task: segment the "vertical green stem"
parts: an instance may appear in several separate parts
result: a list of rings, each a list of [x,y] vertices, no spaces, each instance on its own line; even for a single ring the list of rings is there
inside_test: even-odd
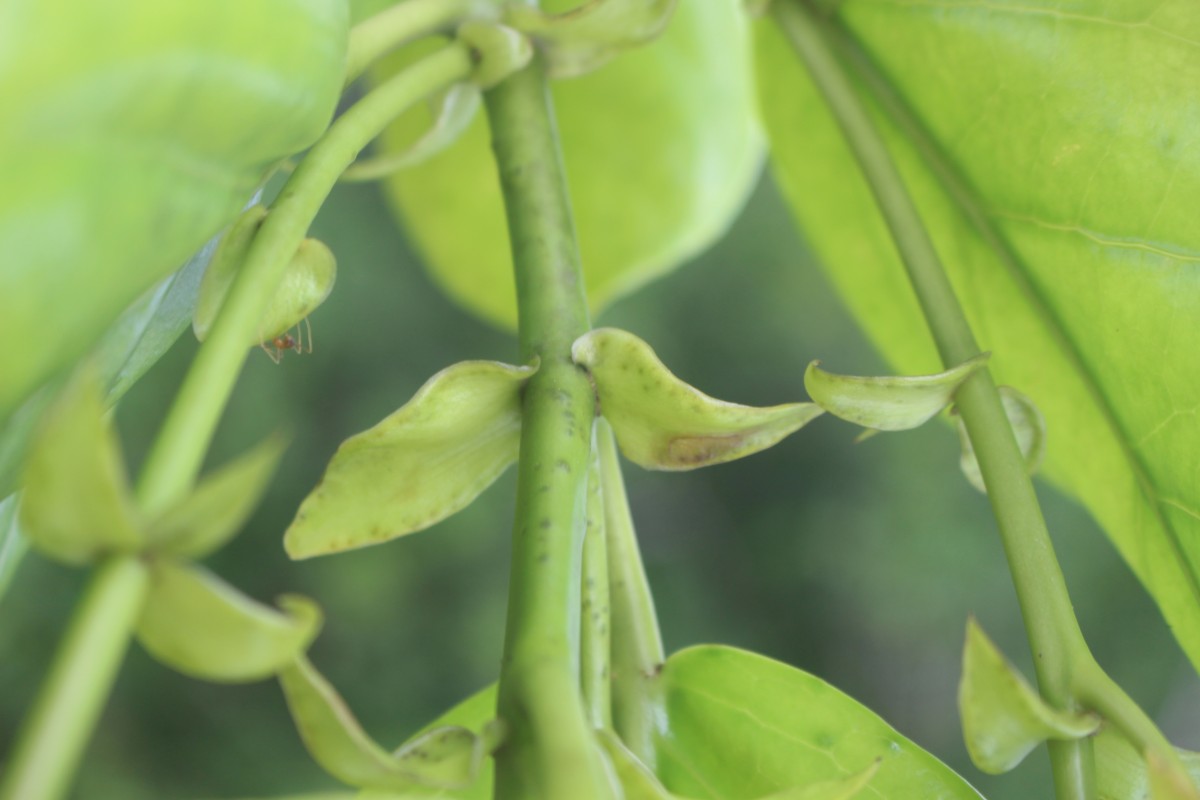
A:
[[[977,373],[957,392],[956,403],[974,447],[1008,559],[1035,662],[1039,685],[1045,698],[1058,707],[1071,707],[1072,670],[1093,661],[1073,613],[1066,586],[1029,476],[991,375],[985,370]],[[977,354],[980,350],[920,216],[879,134],[824,37],[817,18],[803,0],[781,0],[774,5],[775,16],[828,103],[873,192],[902,259],[945,365],[950,367]],[[1095,798],[1090,741],[1053,743],[1050,750],[1058,797],[1062,800]]]
[[[597,421],[610,579],[612,616],[612,679],[616,730],[632,752],[651,768],[655,766],[654,727],[663,707],[657,678],[665,658],[654,603],[642,562],[623,480],[613,431],[604,419]]]
[[[109,694],[137,622],[148,587],[148,570],[137,557],[119,556],[99,565],[66,633],[34,705],[19,732],[4,780],[0,787],[0,800],[54,800],[64,795]]]
[[[486,104],[506,209],[517,286],[521,359],[540,358],[540,367],[525,390],[506,635],[500,675],[498,713],[511,727],[512,737],[497,757],[496,797],[502,800],[585,800],[607,796],[595,757],[593,738],[580,697],[578,667],[580,582],[594,396],[586,375],[571,362],[570,345],[590,327],[575,233],[547,83],[539,61],[487,92]]]
[[[582,691],[592,726],[599,729],[611,729],[613,724],[610,677],[610,661],[611,657],[609,576],[607,560],[605,515],[598,455],[594,451],[588,479],[587,527],[584,543],[580,661]]]

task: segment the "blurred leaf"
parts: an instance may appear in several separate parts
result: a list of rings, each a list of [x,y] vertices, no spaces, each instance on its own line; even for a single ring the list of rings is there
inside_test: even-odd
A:
[[[327,125],[341,90],[348,16],[345,0],[216,0],[204,3],[147,3],[140,0],[43,0],[0,4],[4,59],[0,67],[0,104],[6,111],[0,131],[0,252],[17,268],[0,271],[0,340],[19,345],[0,348],[0,426],[30,392],[87,352],[99,336],[136,297],[177,267],[234,216],[276,161],[311,144]]]
[[[18,523],[18,508],[19,498],[16,494],[0,499],[0,598],[2,598],[28,546],[27,541],[20,531]]]
[[[899,734],[877,715],[818,678],[762,656],[726,647],[712,645],[688,648],[669,657],[661,677],[667,722],[656,741],[658,775],[669,790],[679,795],[730,800],[752,800],[793,787],[828,781],[853,780],[878,761],[878,770],[870,780],[870,796],[882,800],[946,800],[981,797],[969,785],[939,761]]]
[[[386,752],[363,729],[332,685],[318,672],[304,656],[300,655],[278,675],[297,730],[314,760],[333,777],[351,786],[392,791],[407,791],[414,788],[458,789],[468,787],[478,776],[486,753],[483,738],[463,726],[436,726],[416,735],[393,754]]]
[[[1046,475],[1089,507],[1157,602],[1194,665],[1200,666],[1200,498],[1194,466],[1200,447],[1200,371],[1193,367],[1200,348],[1200,232],[1192,199],[1200,194],[1200,160],[1186,143],[1200,137],[1200,116],[1187,98],[1200,81],[1200,6],[1188,0],[1078,0],[1067,15],[1057,0],[1005,3],[852,0],[839,4],[828,30],[870,98],[875,118],[930,231],[997,380],[1035,397],[1053,435],[1046,457]],[[772,21],[758,26],[760,106],[771,135],[774,168],[808,241],[865,330],[899,373],[917,373],[938,361],[911,288],[874,200],[825,105]]]
[[[192,559],[202,558],[218,549],[240,530],[258,503],[270,480],[286,447],[286,438],[277,435],[269,438],[238,458],[205,477],[187,497],[148,527],[146,539],[151,550],[176,557]]]
[[[216,318],[247,254],[268,213],[267,207],[256,203],[249,206],[236,218],[221,238],[210,262],[203,274],[199,289],[192,321],[193,331],[198,341],[204,341]]]
[[[1190,777],[1176,768],[1169,761],[1150,750],[1146,755],[1146,763],[1149,777],[1150,797],[1154,800],[1197,800],[1200,796],[1195,785]]]
[[[676,796],[667,791],[652,771],[637,758],[611,730],[599,729],[594,733],[609,758],[623,791],[625,800],[676,800]]]
[[[1029,473],[1033,474],[1037,472],[1045,456],[1047,432],[1045,420],[1036,405],[1026,396],[1007,386],[999,386],[1002,404],[1012,428]],[[979,491],[987,493],[970,438],[960,417],[954,413],[953,418],[958,431],[961,445],[960,467],[968,482]]]
[[[138,638],[145,649],[159,661],[188,676],[215,682],[248,682],[266,678],[282,669],[309,645],[321,626],[321,613],[313,602],[296,594],[280,597],[282,613],[252,600],[200,567],[164,561],[153,564],[150,592],[137,629]]]
[[[345,441],[332,459],[319,486],[304,500],[284,537],[285,548],[292,558],[300,559],[376,544],[424,529],[466,507],[518,457],[521,418],[520,389],[538,366],[520,367],[489,361],[470,361],[452,365],[433,376],[408,403],[372,428]]]
[[[972,761],[982,772],[1000,774],[1017,766],[1029,752],[1047,739],[1066,740],[1079,739],[1093,734],[1100,725],[1100,719],[1093,715],[1059,710],[1051,707],[1004,657],[973,619],[968,622],[958,700],[965,742]]]
[[[1145,759],[1125,738],[1107,726],[1094,739],[1098,800],[1151,800],[1150,780]],[[1200,754],[1177,750],[1193,781],[1200,783]]]
[[[758,173],[761,149],[752,97],[747,34],[739,0],[710,0],[682,3],[665,34],[655,42],[622,55],[597,72],[552,86],[590,303],[596,310],[702,251],[720,236],[741,206]],[[484,115],[480,115],[459,142],[432,160],[396,175],[385,184],[436,280],[463,306],[497,324],[515,328],[516,311],[509,242],[499,185]],[[384,152],[407,148],[427,123],[416,117],[399,121],[382,138]],[[402,63],[402,59],[373,74],[378,80]]]
[[[26,462],[21,510],[21,529],[34,547],[47,556],[73,564],[88,563],[108,553],[134,551],[144,544],[117,439],[108,420],[104,401],[95,371],[88,367],[75,376],[41,419]]]
[[[685,470],[734,460],[767,449],[823,412],[814,403],[795,403],[762,408],[741,405],[713,399],[677,378],[662,364],[648,344],[627,331],[604,327],[585,334],[572,345],[572,359],[589,371],[594,382],[602,415],[612,426],[624,456],[647,469]]]

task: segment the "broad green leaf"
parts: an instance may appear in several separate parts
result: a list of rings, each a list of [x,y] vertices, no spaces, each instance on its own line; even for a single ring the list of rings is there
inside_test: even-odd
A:
[[[1029,474],[1036,474],[1045,456],[1047,434],[1045,419],[1032,400],[1011,387],[1000,385],[999,390],[1002,404],[1011,425]],[[955,413],[953,417],[959,435],[961,448],[960,467],[968,482],[979,491],[987,493],[970,438],[960,417]]]
[[[286,442],[283,436],[273,436],[212,474],[205,477],[187,497],[166,512],[147,528],[147,545],[154,551],[181,558],[199,559],[218,549],[239,531],[258,503],[286,447]]]
[[[1111,728],[1105,728],[1095,738],[1095,759],[1097,774],[1096,781],[1099,800],[1152,800],[1149,775],[1145,758],[1118,733]],[[1192,781],[1200,785],[1200,754],[1177,750],[1191,777]]]
[[[817,677],[756,654],[721,646],[699,646],[671,655],[661,676],[666,718],[656,743],[658,775],[668,789],[677,795],[714,800],[750,800],[823,782],[852,780],[879,762],[863,796],[883,800],[979,800],[979,794],[941,762],[902,736],[875,714]]]
[[[880,761],[876,760],[862,770],[851,776],[793,788],[772,794],[758,800],[850,800],[859,796],[868,785],[878,770]]]
[[[958,701],[967,750],[974,764],[985,773],[1000,774],[1017,766],[1029,752],[1047,739],[1070,740],[1089,736],[1097,730],[1101,721],[1094,715],[1076,713],[1053,708],[1028,684],[1018,670],[1008,662],[972,618],[968,623]]]
[[[583,335],[572,346],[572,358],[591,373],[602,413],[612,426],[623,454],[630,460],[648,469],[683,470],[731,461],[768,448],[821,414],[821,408],[813,403],[795,403],[762,408],[735,404],[713,399],[677,378],[662,364],[648,344],[632,334],[616,329],[600,328]]]
[[[1193,663],[1200,667],[1200,488],[1194,467],[1200,447],[1200,371],[1193,367],[1200,348],[1200,231],[1191,199],[1200,196],[1200,161],[1186,144],[1200,135],[1200,106],[1186,101],[1200,81],[1200,6],[1188,0],[1035,0],[1013,4],[970,0],[847,0],[837,4],[831,27],[857,77],[938,249],[997,380],[1035,397],[1052,434],[1045,461],[1046,476],[1089,508],[1155,599]],[[774,167],[806,238],[865,330],[899,373],[918,373],[938,363],[914,296],[870,193],[824,104],[771,19],[758,24],[760,105],[771,137]]]
[[[454,725],[436,726],[417,734],[394,753],[388,753],[365,732],[336,690],[302,654],[278,675],[296,727],[313,759],[333,777],[351,786],[400,792],[423,788],[458,789],[470,786],[478,776],[484,759],[490,751],[489,743],[466,727]]]
[[[21,509],[21,529],[34,547],[49,557],[75,564],[88,563],[108,553],[137,550],[144,541],[129,489],[119,444],[108,420],[103,396],[94,370],[87,368],[76,375],[42,418],[26,461]]]
[[[203,568],[161,560],[153,564],[150,592],[137,628],[137,636],[144,648],[159,661],[188,676],[215,682],[247,682],[267,678],[287,666],[315,637],[321,624],[321,612],[313,602],[297,595],[285,595],[279,600],[283,613],[253,601]]]
[[[590,302],[597,310],[708,247],[724,230],[744,200],[758,172],[761,150],[750,85],[747,27],[738,0],[707,0],[681,3],[664,35],[653,43],[625,53],[591,75],[553,84],[553,95]],[[403,216],[434,277],[453,298],[478,315],[506,327],[515,328],[516,312],[509,243],[499,184],[484,115],[479,115],[460,141],[430,161],[394,176],[386,184],[389,196]],[[382,138],[383,152],[407,148],[427,123],[419,118],[398,121]],[[578,3],[546,3],[552,13]]]
[[[897,377],[865,377],[838,375],[821,369],[818,361],[810,362],[804,377],[806,389],[817,405],[837,417],[871,429],[886,431],[899,431],[918,427],[936,415],[951,402],[959,386],[972,374],[986,364],[989,354],[981,354],[949,370],[932,375]]]
[[[372,428],[345,441],[337,451],[321,482],[304,501],[284,538],[285,547],[290,557],[299,559],[377,544],[430,526],[467,506],[517,458],[521,419],[520,389],[538,366],[513,366],[491,361],[467,361],[448,367],[431,378],[408,403]]]
[[[346,0],[215,0],[203,3],[147,3],[137,0],[16,0],[0,5],[0,101],[5,121],[0,131],[0,249],[8,266],[0,272],[0,339],[10,344],[0,351],[0,425],[30,392],[84,354],[132,301],[184,261],[234,217],[277,161],[311,144],[328,124],[340,92],[346,42]]]

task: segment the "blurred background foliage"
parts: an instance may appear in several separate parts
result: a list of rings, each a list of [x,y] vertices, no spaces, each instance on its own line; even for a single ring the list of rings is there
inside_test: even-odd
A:
[[[1007,653],[1032,675],[1015,599],[986,501],[960,476],[956,435],[944,423],[855,445],[853,426],[824,418],[772,450],[740,462],[685,474],[648,473],[626,465],[631,499],[669,651],[704,641],[747,647],[815,673],[859,699],[971,780],[991,800],[1048,796],[1050,770],[1041,749],[1009,776],[983,777],[968,763],[954,708],[965,619],[973,613]],[[298,590],[319,600],[328,618],[311,655],[381,742],[394,743],[497,675],[503,631],[514,475],[511,471],[467,510],[423,533],[366,550],[292,564],[282,552],[281,534],[341,440],[369,426],[402,404],[434,371],[465,358],[515,359],[515,340],[466,316],[433,287],[373,185],[338,188],[313,230],[339,258],[340,276],[333,296],[312,318],[316,352],[275,363],[253,352],[209,460],[219,464],[278,428],[291,432],[294,442],[265,502],[243,534],[209,563],[218,573],[261,600]],[[627,328],[650,342],[674,372],[717,398],[769,405],[803,398],[803,367],[817,356],[832,370],[866,375],[884,372],[812,261],[767,178],[725,239],[693,263],[615,305],[595,322]],[[252,797],[334,787],[300,746],[275,683],[222,687],[185,678],[154,663],[134,645],[73,794],[79,800]],[[1043,485],[1041,491],[1082,625],[1100,660],[1180,745],[1200,749],[1200,686],[1148,597],[1082,509]],[[30,555],[0,606],[0,753],[7,749],[82,588],[83,574]],[[123,402],[117,416],[130,462],[139,462],[197,346],[189,332]]]

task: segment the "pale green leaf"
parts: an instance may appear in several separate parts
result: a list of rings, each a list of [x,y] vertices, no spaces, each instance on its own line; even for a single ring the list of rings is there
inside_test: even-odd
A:
[[[951,402],[959,386],[972,374],[986,364],[989,354],[981,354],[949,370],[931,375],[896,377],[865,377],[838,375],[821,369],[817,360],[809,364],[804,377],[805,387],[814,402],[833,415],[867,428],[884,431],[900,431],[918,427],[936,415]]]
[[[850,776],[797,787],[772,794],[758,800],[848,800],[860,796],[878,770],[881,760],[876,760],[862,770]]]
[[[596,310],[683,262],[718,239],[741,206],[759,171],[761,148],[751,89],[747,29],[738,0],[682,2],[664,35],[652,43],[623,54],[601,69],[578,79],[554,83],[552,90],[590,304]],[[485,319],[515,328],[516,310],[509,241],[499,184],[484,115],[479,115],[460,140],[434,159],[394,176],[385,184],[435,279],[459,302]],[[382,137],[383,152],[406,149],[428,123],[419,117],[399,121]],[[378,80],[397,65],[373,73]]]
[[[840,54],[856,75],[944,262],[996,380],[1035,397],[1050,430],[1044,474],[1087,506],[1157,602],[1194,665],[1200,666],[1200,488],[1194,467],[1200,447],[1200,370],[1193,367],[1200,348],[1200,232],[1192,199],[1200,195],[1200,161],[1188,144],[1200,136],[1200,106],[1188,101],[1200,80],[1200,6],[1190,0],[1090,0],[1005,3],[970,0],[847,0],[837,5],[831,28]],[[758,23],[760,106],[770,133],[775,171],[808,241],[854,314],[897,373],[916,373],[939,363],[909,283],[874,201],[829,112],[771,19]]]
[[[94,370],[86,368],[71,380],[40,421],[26,461],[20,515],[22,531],[34,547],[47,556],[73,564],[89,563],[109,553],[136,551],[143,543],[138,516],[132,501],[119,444],[107,416],[104,399]]]
[[[735,460],[770,447],[823,412],[814,403],[795,403],[762,408],[740,405],[711,398],[677,378],[660,361],[648,344],[629,332],[604,327],[585,334],[572,345],[572,358],[591,373],[603,417],[611,424],[624,456],[647,469],[684,470]]]
[[[409,402],[374,427],[343,442],[329,465],[321,482],[303,502],[284,539],[289,556],[300,559],[372,545],[424,529],[464,508],[515,460],[518,452],[521,420],[520,389],[538,367],[518,367],[490,361],[467,361],[448,367],[431,378]]]
[[[1148,751],[1146,755],[1146,762],[1149,779],[1150,795],[1151,800],[1200,800],[1200,792],[1190,776],[1174,767],[1169,761],[1153,751]]]
[[[1149,775],[1146,760],[1126,739],[1110,727],[1106,727],[1094,739],[1097,791],[1099,800],[1152,800]],[[1177,751],[1193,781],[1200,786],[1200,754],[1181,750]]]
[[[141,294],[180,265],[233,218],[277,161],[311,144],[327,125],[341,90],[348,14],[345,0],[214,0],[202,3],[146,3],[139,0],[20,0],[0,4],[0,102],[5,122],[0,128],[0,250],[11,267],[0,271],[0,339],[10,344],[0,350],[0,426],[26,396],[93,347],[100,334]]]
[[[1008,662],[972,618],[968,623],[958,701],[967,750],[973,762],[981,771],[998,775],[1017,766],[1029,752],[1047,739],[1070,740],[1089,736],[1098,729],[1101,720],[1093,715],[1054,709],[1025,680],[1018,670]]]
[[[296,594],[280,597],[282,613],[250,599],[203,568],[162,560],[154,563],[151,574],[151,588],[137,628],[138,639],[145,649],[159,661],[188,676],[215,682],[249,682],[269,677],[285,667],[315,639],[321,624],[321,612],[313,602]]]
[[[825,782],[853,781],[877,763],[877,770],[860,796],[880,800],[979,800],[980,795],[945,765],[894,730],[877,715],[817,677],[759,655],[721,646],[703,646],[686,649],[669,657],[661,676],[665,717],[656,741],[657,773],[666,788],[679,796],[728,800],[748,800]]]
[[[147,546],[154,551],[176,557],[192,559],[202,558],[218,549],[239,531],[258,503],[286,447],[286,442],[283,436],[272,436],[233,461],[205,477],[189,495],[147,527]]]
[[[1015,437],[1029,473],[1033,474],[1037,472],[1045,456],[1047,434],[1045,419],[1032,400],[1011,387],[1000,385],[999,390],[1003,407],[1014,432]],[[970,438],[960,417],[956,413],[953,417],[958,432],[961,446],[960,467],[964,475],[974,488],[982,492],[986,489]]]

